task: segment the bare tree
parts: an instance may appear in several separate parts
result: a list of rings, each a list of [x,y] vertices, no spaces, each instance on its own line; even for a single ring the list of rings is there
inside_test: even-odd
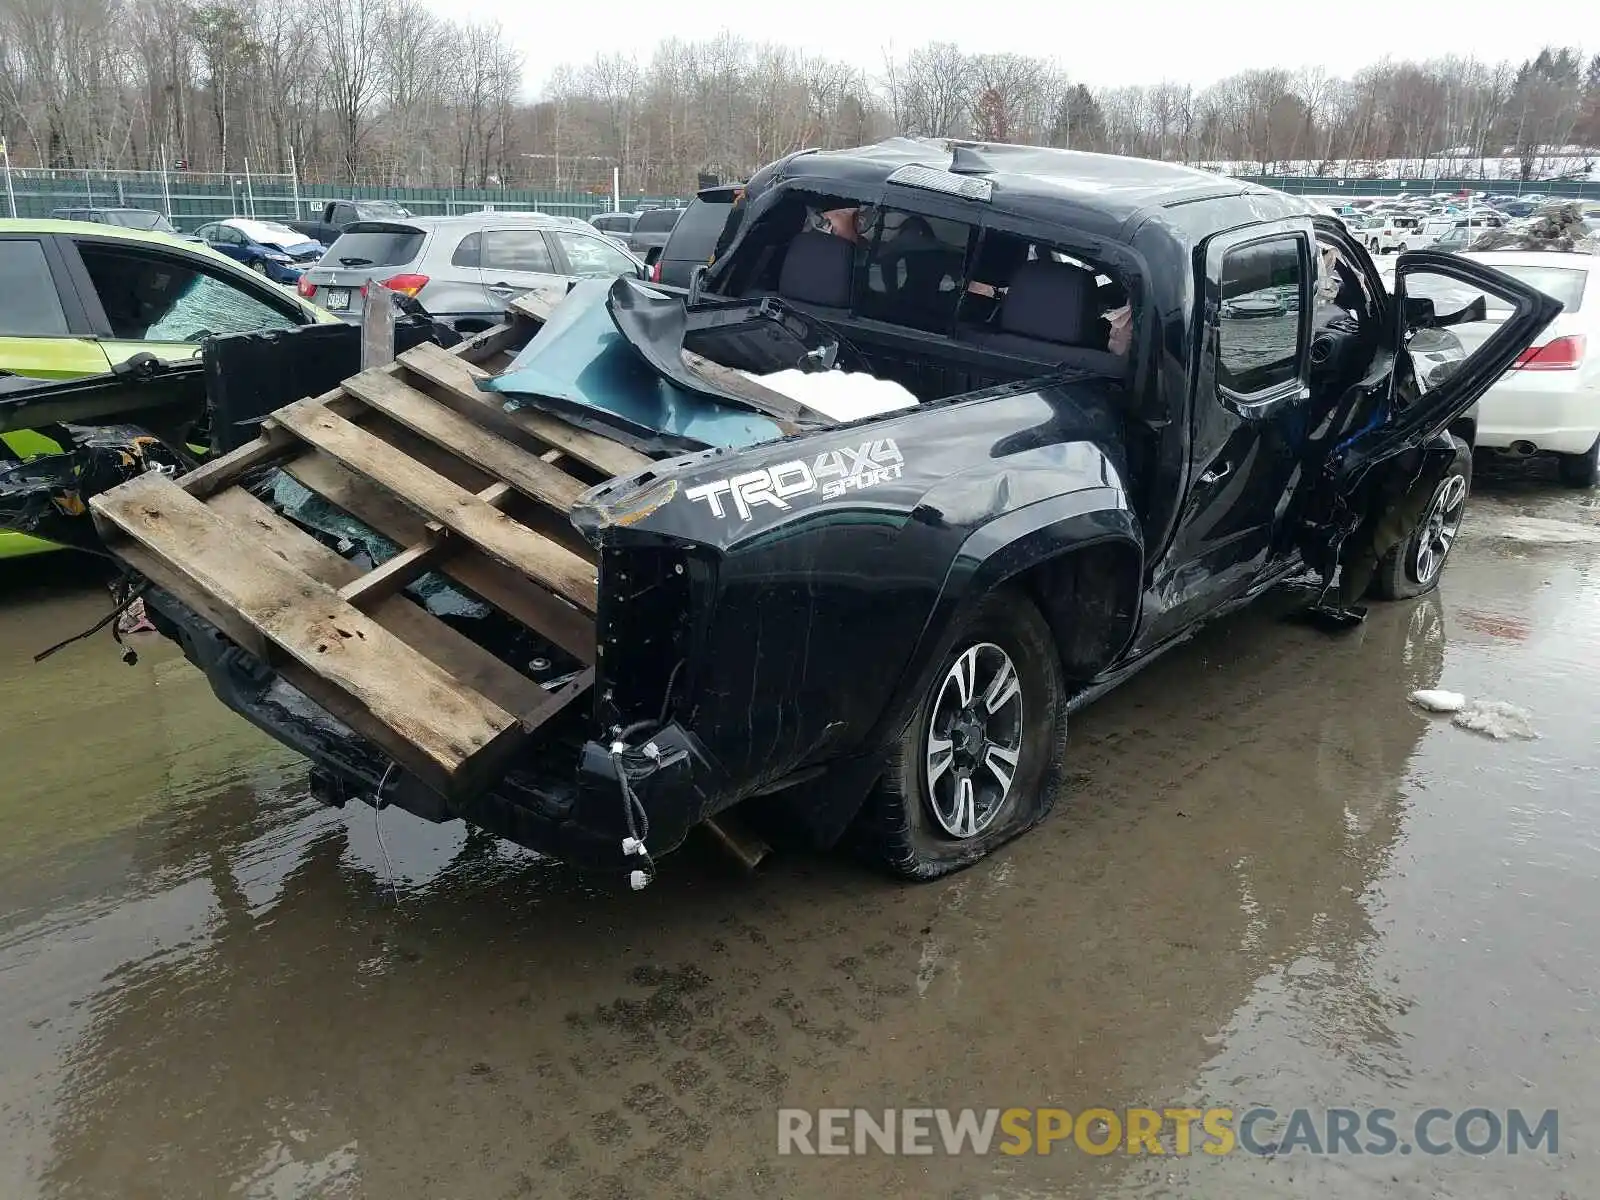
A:
[[[359,180],[362,155],[374,106],[381,95],[383,79],[377,37],[383,23],[383,10],[380,0],[319,0],[314,10],[321,43],[324,76],[331,112],[336,127],[342,164],[352,182]]]

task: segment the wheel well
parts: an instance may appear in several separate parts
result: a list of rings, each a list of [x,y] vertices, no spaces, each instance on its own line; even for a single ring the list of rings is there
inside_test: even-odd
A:
[[[1469,417],[1460,417],[1448,427],[1448,431],[1451,435],[1460,439],[1470,448],[1475,448],[1476,430],[1476,419]]]
[[[1123,541],[1106,541],[1070,550],[1026,570],[1012,581],[1032,599],[1048,622],[1069,681],[1082,681],[1093,677],[1114,659],[1134,633],[1141,595],[1142,558],[1137,548]]]

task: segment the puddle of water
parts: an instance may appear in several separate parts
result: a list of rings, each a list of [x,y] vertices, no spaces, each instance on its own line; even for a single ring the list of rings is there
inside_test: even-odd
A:
[[[579,878],[505,845],[358,805],[330,812],[305,799],[299,763],[216,705],[200,677],[150,639],[131,670],[98,641],[40,667],[51,687],[0,691],[0,768],[26,792],[0,798],[11,836],[0,855],[0,1194],[8,1197],[528,1195],[1221,1196],[1558,1194],[1540,1160],[1093,1159],[1083,1157],[778,1159],[775,1107],[1194,1104],[1561,1107],[1576,1127],[1600,1065],[1595,983],[1600,933],[1581,917],[1600,903],[1592,706],[1600,551],[1580,539],[1507,554],[1500,516],[1574,522],[1574,501],[1491,497],[1476,506],[1440,598],[1374,609],[1365,627],[1333,639],[1258,611],[1210,631],[1074,719],[1070,792],[1045,826],[970,872],[923,888],[891,885],[838,855],[781,857],[747,879],[691,848],[641,897],[614,880]],[[0,667],[17,679],[31,653],[103,612],[98,593],[85,588],[0,601]],[[1419,712],[1406,697],[1425,686],[1526,707],[1540,739],[1496,743]],[[1573,1195],[1600,1188],[1600,1169],[1584,1150],[1560,1163]]]

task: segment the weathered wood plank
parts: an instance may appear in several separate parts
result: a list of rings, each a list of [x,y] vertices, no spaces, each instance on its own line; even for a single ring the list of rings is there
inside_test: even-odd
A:
[[[545,324],[565,296],[555,297],[546,292],[532,290],[523,293],[512,299],[508,306],[509,313],[514,316],[519,315],[530,319],[540,325]]]
[[[507,442],[479,424],[455,412],[390,376],[368,371],[346,380],[344,389],[373,408],[537,500],[565,513],[587,489],[583,483],[520,447]]]
[[[503,414],[516,425],[541,441],[610,476],[631,475],[649,467],[653,460],[619,443],[569,424],[551,415],[524,408]],[[403,367],[476,405],[502,407],[498,397],[478,390],[475,382],[487,374],[431,344],[423,344],[401,355],[399,361]],[[471,418],[472,410],[465,410],[463,414]]]
[[[269,419],[262,422],[257,440],[207,462],[180,477],[178,484],[187,493],[201,499],[232,485],[249,472],[291,453],[296,445],[294,439]]]
[[[381,625],[340,600],[335,591],[242,535],[239,527],[160,475],[147,474],[93,498],[93,505],[163,566],[156,580],[178,579],[211,599],[211,610],[232,610],[231,626],[246,622],[286,655],[335,688],[386,731],[382,744],[401,764],[444,791],[475,781],[488,762],[498,765],[526,733],[513,716],[415,652]]]
[[[427,573],[445,552],[443,539],[407,548],[357,579],[337,589],[341,599],[363,611],[368,611],[381,601],[403,590],[418,578]]]
[[[455,678],[472,687],[532,728],[528,715],[540,712],[548,703],[549,692],[445,622],[403,596],[395,595],[379,600],[368,609],[369,615],[415,650],[426,656]],[[233,520],[263,547],[324,584],[341,589],[367,576],[360,568],[243,490],[231,487],[210,500],[207,506]]]
[[[493,557],[562,596],[586,612],[594,613],[597,603],[597,589],[593,566],[559,545],[537,535],[474,495],[350,422],[326,410],[293,412],[290,407],[275,418],[296,436],[368,478]]]
[[[547,638],[586,664],[592,664],[597,656],[594,620],[563,600],[535,586],[515,572],[476,552],[460,552],[440,566],[441,572],[531,630]],[[352,515],[389,540],[404,545],[418,543],[426,534],[426,521],[419,513],[380,487],[319,452],[290,461],[284,469],[306,487]]]
[[[503,323],[471,336],[457,346],[443,352],[469,363],[480,364],[504,352],[519,349],[537,330],[526,321],[511,319],[509,318]]]

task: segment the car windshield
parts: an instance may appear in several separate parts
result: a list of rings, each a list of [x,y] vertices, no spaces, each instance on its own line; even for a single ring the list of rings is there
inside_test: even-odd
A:
[[[177,233],[176,229],[161,213],[151,210],[134,210],[118,211],[114,210],[104,213],[106,223],[139,230],[148,230],[169,233]]]
[[[307,235],[275,222],[248,220],[236,220],[229,223],[252,241],[261,244],[287,248],[308,244]]]
[[[649,210],[640,215],[634,226],[634,233],[657,233],[671,231],[680,217],[680,210],[670,209]]]
[[[358,216],[363,219],[404,218],[411,216],[410,212],[394,201],[361,201],[354,204]]]

